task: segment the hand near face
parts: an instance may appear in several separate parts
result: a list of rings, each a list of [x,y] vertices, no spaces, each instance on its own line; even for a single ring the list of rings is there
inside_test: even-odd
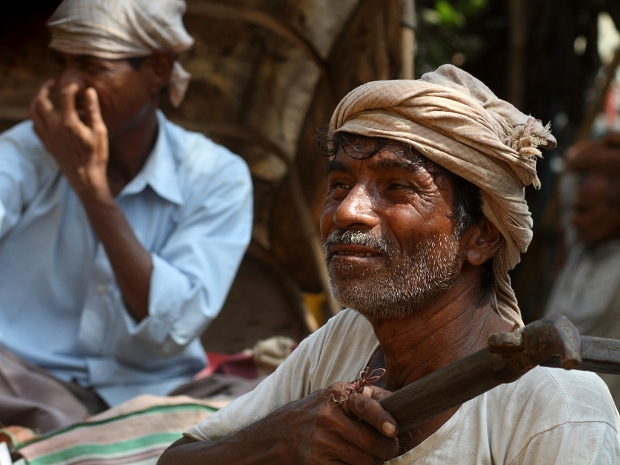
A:
[[[34,126],[34,131],[57,162],[62,172],[67,178],[78,195],[83,192],[102,189],[109,190],[106,172],[108,160],[108,135],[106,126],[102,120],[97,93],[94,88],[87,88],[83,93],[83,120],[76,107],[76,97],[78,97],[79,85],[73,82],[59,88],[60,110],[56,109],[50,98],[50,93],[56,86],[56,80],[49,80],[42,87],[32,102],[30,111]]]
[[[343,388],[347,383],[336,383],[327,389],[318,391],[275,412],[275,423],[283,428],[282,434],[288,444],[289,450],[287,455],[293,459],[289,463],[318,464],[334,463],[361,464],[380,464],[395,457],[398,453],[398,444],[396,422],[393,417],[382,408],[377,400],[390,393],[374,386],[365,386],[363,393],[352,392],[349,396],[342,397]]]

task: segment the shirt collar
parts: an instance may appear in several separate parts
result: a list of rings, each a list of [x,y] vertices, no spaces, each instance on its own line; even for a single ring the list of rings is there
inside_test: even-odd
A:
[[[182,203],[182,197],[178,179],[176,175],[177,171],[173,150],[167,137],[165,129],[166,120],[162,113],[158,109],[157,113],[158,121],[158,134],[156,142],[144,165],[137,175],[127,184],[119,195],[121,197],[142,192],[148,184],[160,197],[178,205]]]

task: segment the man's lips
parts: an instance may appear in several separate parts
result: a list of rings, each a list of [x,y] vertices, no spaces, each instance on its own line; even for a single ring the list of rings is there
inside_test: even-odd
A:
[[[334,245],[330,248],[331,256],[334,257],[343,256],[366,257],[377,257],[381,255],[379,251],[365,247],[346,245]]]

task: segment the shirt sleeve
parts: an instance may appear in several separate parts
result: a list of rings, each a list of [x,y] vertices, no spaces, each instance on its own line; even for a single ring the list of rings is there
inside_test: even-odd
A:
[[[312,360],[313,348],[311,344],[314,338],[302,342],[276,371],[263,380],[254,390],[236,399],[230,404],[210,416],[198,425],[191,427],[184,435],[199,441],[210,441],[227,437],[249,425],[265,417],[278,408],[292,401],[300,399],[307,395],[307,379]]]
[[[139,344],[148,346],[159,355],[169,356],[179,352],[203,332],[210,321],[217,316],[225,300],[251,236],[252,224],[252,186],[249,171],[243,161],[236,157],[231,159],[205,187],[197,186],[191,196],[200,196],[200,200],[190,199],[183,208],[178,223],[163,247],[152,255],[153,262],[149,298],[149,315],[130,331],[130,337]],[[131,357],[124,349],[122,357]]]
[[[31,123],[27,121],[4,133],[0,137],[0,239],[4,236],[19,220],[24,209],[32,200],[35,195],[40,184],[40,179],[33,152],[42,152],[43,150],[34,134],[30,131]]]

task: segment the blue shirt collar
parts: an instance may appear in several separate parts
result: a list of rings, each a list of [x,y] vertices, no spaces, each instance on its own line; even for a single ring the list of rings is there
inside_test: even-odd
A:
[[[173,203],[178,204],[182,203],[182,197],[178,179],[176,175],[177,168],[172,147],[171,147],[165,132],[166,120],[162,112],[157,110],[158,124],[158,136],[154,147],[141,170],[123,189],[118,197],[139,193],[148,185],[161,197]]]

